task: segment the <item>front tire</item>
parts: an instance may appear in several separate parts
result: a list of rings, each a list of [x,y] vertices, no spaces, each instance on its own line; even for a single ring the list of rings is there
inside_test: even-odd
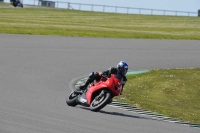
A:
[[[76,103],[78,96],[79,95],[74,92],[72,92],[69,97],[68,97],[66,101],[67,105],[71,106],[75,107],[74,106],[78,105],[77,101]]]
[[[104,96],[103,96],[99,99],[98,97],[100,96],[98,95],[95,97],[90,105],[90,110],[96,112],[100,110],[107,105],[109,101],[112,97],[111,98],[111,93],[110,93],[106,91],[103,93],[105,93]]]

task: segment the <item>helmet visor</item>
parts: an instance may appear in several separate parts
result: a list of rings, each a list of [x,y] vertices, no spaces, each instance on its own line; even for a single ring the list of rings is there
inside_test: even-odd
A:
[[[125,66],[121,68],[120,69],[120,70],[123,76],[125,76],[128,70],[128,68],[129,67]]]

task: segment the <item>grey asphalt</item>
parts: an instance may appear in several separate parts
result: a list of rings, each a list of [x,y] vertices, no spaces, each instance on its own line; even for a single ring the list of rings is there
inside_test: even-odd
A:
[[[130,70],[143,70],[152,69],[175,68],[199,68],[200,62],[200,41],[195,41],[157,40],[125,39],[92,38],[68,37],[17,35],[8,35],[0,34],[0,133],[86,133],[100,133],[104,132],[111,133],[199,133],[200,129],[174,123],[154,120],[139,114],[130,112],[109,106],[106,107],[99,112],[92,112],[87,109],[80,106],[74,107],[67,106],[65,102],[67,96],[71,91],[68,86],[70,82],[77,77],[89,74],[92,71],[100,71],[116,65],[120,60],[124,60],[128,62]]]

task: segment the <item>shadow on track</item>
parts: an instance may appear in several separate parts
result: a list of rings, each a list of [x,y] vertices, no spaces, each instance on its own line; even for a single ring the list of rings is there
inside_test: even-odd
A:
[[[131,115],[126,114],[117,112],[109,112],[101,110],[100,109],[99,113],[107,114],[117,116],[127,117],[131,118],[144,119],[151,119],[149,118],[139,116]]]
[[[131,115],[126,114],[117,112],[110,112],[101,110],[95,113],[109,114],[107,115],[110,115],[119,116],[133,118],[142,119],[146,119],[153,120],[151,118],[143,117],[139,116]],[[78,107],[82,109],[89,110],[90,112],[90,109],[85,107]]]

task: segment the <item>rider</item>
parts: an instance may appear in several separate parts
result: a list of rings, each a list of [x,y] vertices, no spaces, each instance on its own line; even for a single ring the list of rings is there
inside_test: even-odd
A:
[[[15,7],[17,7],[18,4],[22,2],[19,0],[10,0],[11,4]],[[23,7],[22,3],[21,6]]]
[[[17,0],[10,0],[11,4],[15,7],[17,6]]]
[[[95,72],[90,73],[90,74],[85,84],[79,87],[80,90],[85,90],[87,86],[95,80],[98,81],[101,79],[101,75],[105,75],[109,77],[112,74],[120,74],[118,75],[122,76],[123,80],[122,81],[122,88],[121,93],[123,90],[123,88],[127,80],[126,75],[126,74],[128,70],[128,64],[124,61],[120,61],[117,65],[117,67],[113,67],[108,69],[108,70],[102,72],[98,72],[94,73]]]

